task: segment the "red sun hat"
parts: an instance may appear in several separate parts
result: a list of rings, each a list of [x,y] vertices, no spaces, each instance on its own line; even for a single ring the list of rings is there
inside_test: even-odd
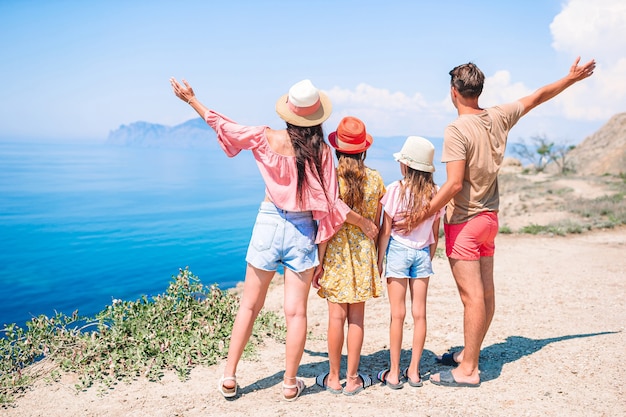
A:
[[[329,134],[328,138],[330,145],[338,151],[347,154],[355,154],[363,152],[369,148],[373,142],[372,136],[366,133],[366,129],[364,124],[359,118],[349,116],[342,118],[336,131]]]

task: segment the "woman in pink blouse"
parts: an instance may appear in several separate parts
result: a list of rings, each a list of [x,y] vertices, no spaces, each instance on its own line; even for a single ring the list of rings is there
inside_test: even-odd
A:
[[[329,240],[345,221],[360,227],[369,238],[376,239],[378,226],[354,212],[339,199],[336,174],[331,151],[325,141],[321,124],[330,116],[332,106],[328,97],[306,79],[296,84],[276,102],[276,112],[287,124],[287,129],[275,130],[265,126],[243,126],[208,108],[198,101],[190,85],[184,80],[180,83],[171,77],[170,82],[176,96],[189,104],[215,130],[219,144],[229,157],[234,157],[243,149],[252,151],[265,184],[266,195],[259,210],[246,257],[247,266],[240,306],[234,324],[224,373],[218,384],[219,391],[226,398],[236,397],[237,393],[236,368],[251,334],[254,322],[264,303],[268,287],[280,263],[285,267],[284,310],[287,328],[285,370],[283,378],[283,398],[289,402],[297,399],[305,387],[304,381],[296,376],[305,345],[307,326],[307,299],[314,271],[319,262],[316,244]]]

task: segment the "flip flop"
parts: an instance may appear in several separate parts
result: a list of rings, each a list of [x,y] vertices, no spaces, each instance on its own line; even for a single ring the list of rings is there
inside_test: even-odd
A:
[[[394,390],[397,390],[403,388],[403,383],[400,379],[397,384],[391,383],[385,379],[387,375],[390,371],[389,369],[384,369],[379,372],[377,376],[377,379],[383,383],[388,387]]]
[[[237,390],[238,386],[236,382],[236,377],[234,376],[222,376],[219,381],[218,384],[218,388],[219,392],[223,395],[224,398],[231,398],[236,396],[237,394]],[[231,388],[226,387],[222,384],[226,381],[233,381],[235,382],[235,386]]]
[[[444,353],[441,358],[436,358],[436,361],[441,364],[447,366],[457,366],[460,364],[454,358],[454,353]]]
[[[326,380],[329,375],[329,371],[325,373],[321,374],[316,377],[316,384],[321,387],[333,394],[341,394],[342,392],[346,393],[341,389],[335,389],[327,385],[326,384]]]
[[[361,386],[356,389],[352,391],[347,391],[345,388],[342,390],[344,395],[351,396],[358,394],[366,388],[371,386],[372,385],[372,381],[370,377],[366,374],[358,373],[357,377],[360,377],[363,383]]]
[[[286,389],[297,389],[297,390],[296,394],[290,397],[285,396],[284,391],[283,392],[283,398],[284,400],[289,402],[294,401],[298,398],[306,387],[305,382],[300,378],[296,378],[296,383],[292,385],[285,385],[284,381],[281,388]]]
[[[452,387],[480,387],[480,382],[475,384],[471,383],[467,383],[457,382],[454,377],[454,376],[450,370],[446,370],[441,372],[439,381],[432,380],[432,377],[430,380],[432,384],[441,386]]]
[[[416,382],[409,378],[408,373],[408,367],[403,370],[402,374],[407,381],[408,384],[412,387],[422,387],[423,383],[421,379],[421,374],[418,368],[418,375],[420,375],[420,379]]]

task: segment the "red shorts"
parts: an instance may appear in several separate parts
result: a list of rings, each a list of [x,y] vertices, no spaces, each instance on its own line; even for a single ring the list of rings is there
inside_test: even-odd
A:
[[[444,228],[446,243],[446,255],[452,259],[472,261],[485,257],[493,256],[495,251],[495,240],[499,227],[497,212],[483,212],[466,222],[458,224],[444,224]]]

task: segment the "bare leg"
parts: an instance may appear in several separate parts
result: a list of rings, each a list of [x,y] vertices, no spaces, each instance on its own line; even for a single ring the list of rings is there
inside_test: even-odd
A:
[[[411,360],[408,369],[407,375],[412,381],[417,382],[421,379],[419,370],[419,366],[425,342],[427,329],[426,312],[426,303],[429,278],[409,279],[409,285],[411,296],[412,307],[411,309],[414,325],[412,344],[412,351]]]
[[[406,300],[407,278],[387,278],[389,303],[391,312],[390,335],[390,369],[386,379],[393,384],[398,384],[400,376],[400,362],[403,334],[403,327],[406,314]]]
[[[483,283],[481,276],[480,261],[466,261],[450,259],[450,264],[464,308],[464,348],[461,362],[457,368],[451,372],[457,382],[468,383],[478,383],[480,379],[478,369],[478,364],[481,344],[486,332],[487,319]],[[435,378],[431,377],[433,381],[438,381],[440,377]]]
[[[485,329],[481,343],[484,339],[492,321],[495,311],[495,297],[494,274],[494,259],[492,255],[491,257],[480,257],[480,263],[481,277],[483,285],[484,299],[486,314],[486,320]]]
[[[236,373],[236,368],[251,335],[254,322],[260,311],[263,307],[269,285],[275,273],[274,271],[266,271],[258,269],[248,264],[245,277],[243,292],[240,301],[240,305],[235,320],[232,331],[226,364],[224,372],[224,376],[234,376]],[[226,380],[223,387],[232,388],[236,385],[236,381],[230,380]]]
[[[329,388],[341,390],[340,377],[341,358],[344,340],[344,327],[348,313],[348,304],[342,303],[335,303],[328,301],[329,314],[328,331],[327,337],[329,364],[329,374],[325,383]]]
[[[307,308],[308,296],[315,267],[300,273],[296,273],[286,268],[285,273],[284,296],[284,310],[286,321],[287,330],[285,363],[284,384],[290,386],[296,384],[296,376],[303,353],[306,340],[307,324]],[[290,397],[296,394],[297,388],[284,388],[285,396]]]
[[[493,278],[494,258],[492,257],[480,257],[480,269],[481,279],[483,284],[484,300],[486,315],[486,324],[485,331],[482,338],[481,345],[492,321],[495,311],[495,290]],[[459,363],[462,362],[464,355],[464,350],[460,350],[454,357],[454,360]]]
[[[361,303],[347,304],[348,314],[348,329],[347,346],[348,350],[346,375],[347,373],[346,391],[353,391],[363,384],[358,375],[361,351],[364,337],[364,316],[365,302],[359,302]]]

